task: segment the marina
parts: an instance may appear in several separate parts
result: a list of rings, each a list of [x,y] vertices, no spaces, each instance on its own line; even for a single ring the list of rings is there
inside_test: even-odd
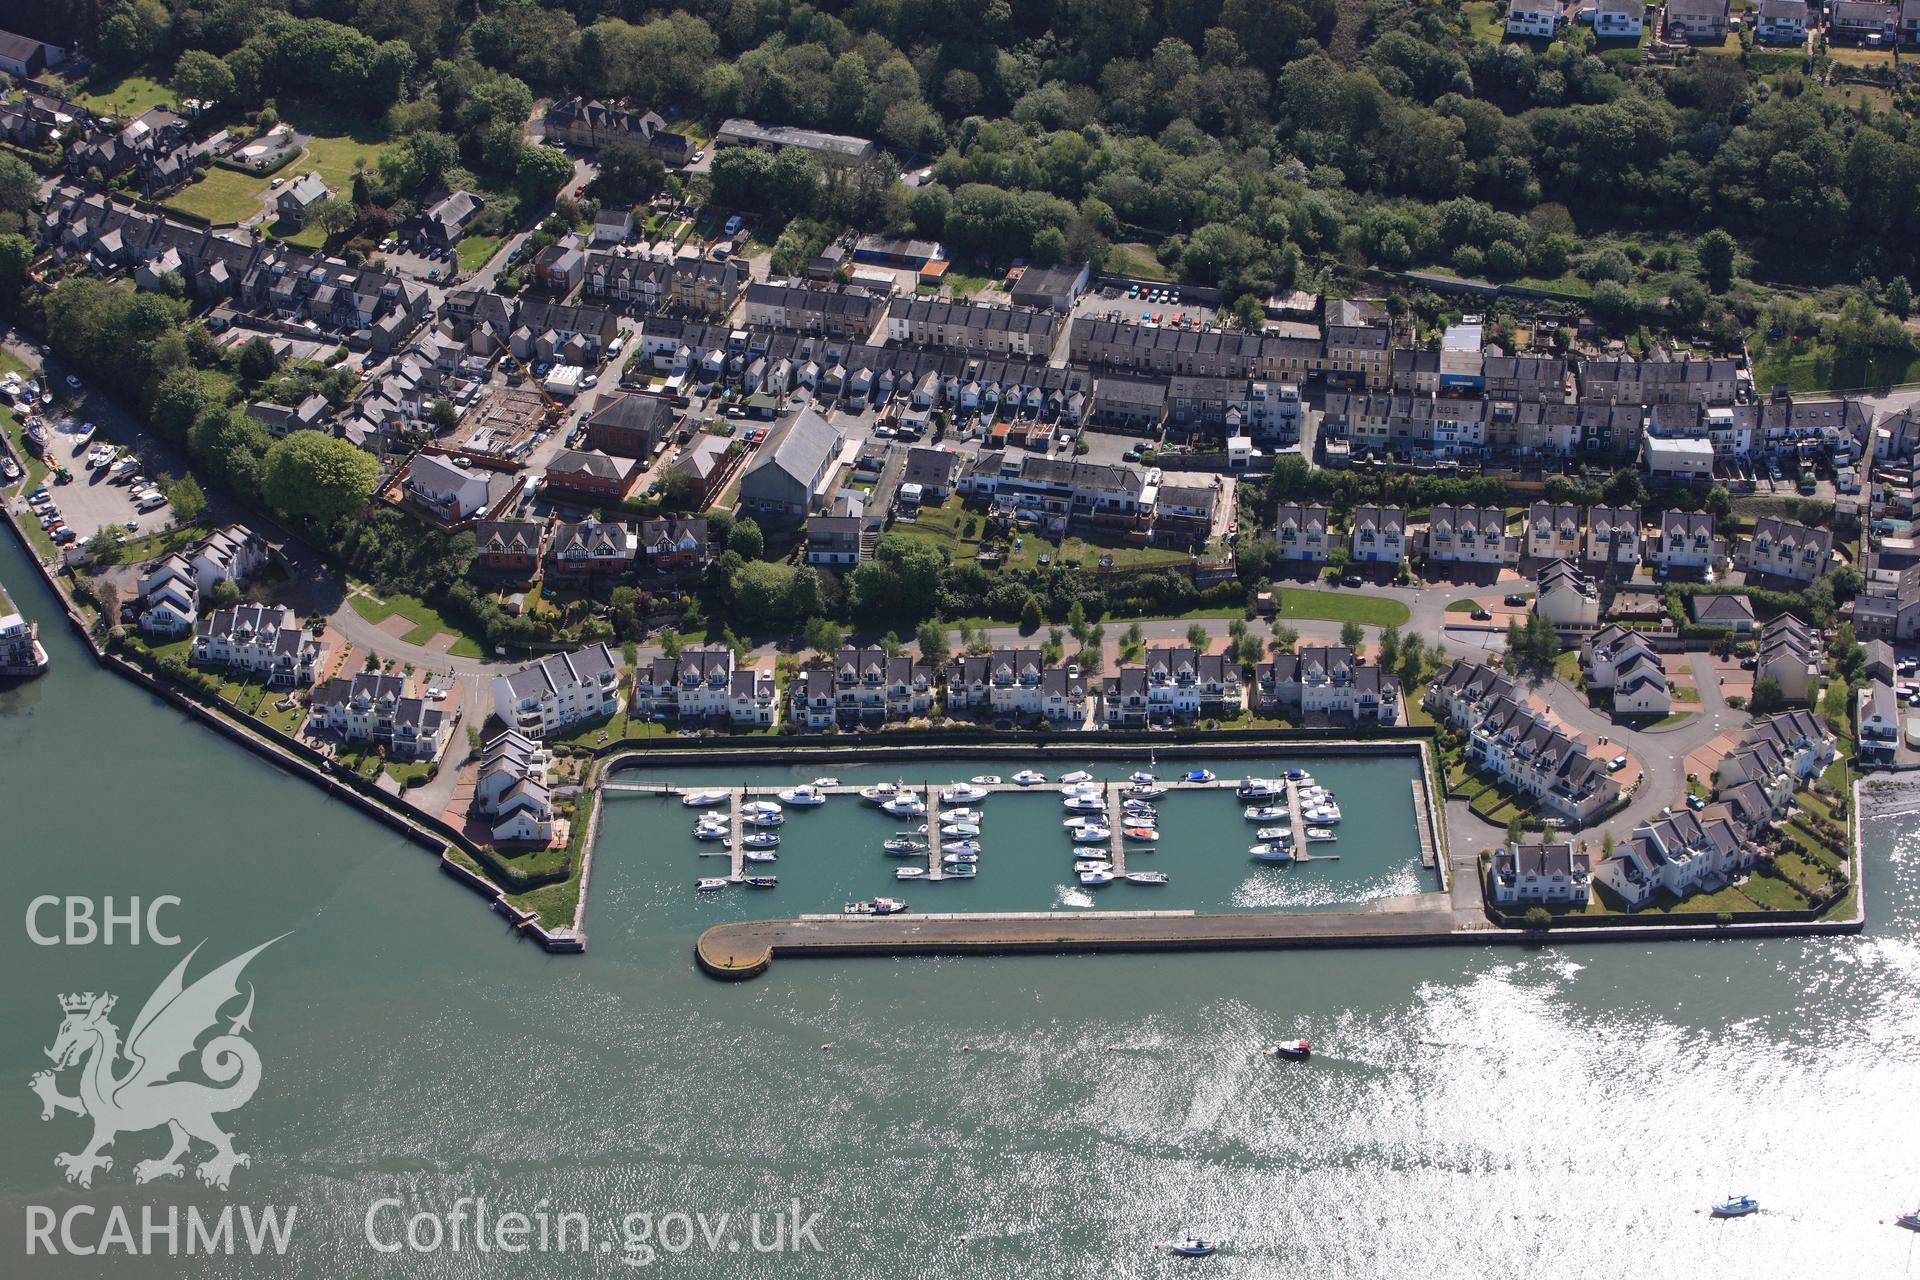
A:
[[[839,797],[783,826],[778,888],[700,895],[693,812],[655,795],[607,804],[585,958],[550,958],[475,910],[413,846],[94,666],[9,545],[0,568],[54,658],[45,678],[0,687],[0,753],[17,845],[58,854],[34,870],[34,893],[180,895],[166,922],[214,960],[288,932],[253,963],[266,1085],[240,1115],[253,1161],[233,1183],[246,1202],[301,1205],[291,1256],[260,1274],[315,1275],[359,1254],[368,1204],[392,1191],[403,1164],[439,1200],[507,1187],[617,1223],[641,1187],[674,1187],[677,1202],[737,1205],[748,1186],[781,1203],[804,1188],[774,1162],[803,1150],[821,1173],[804,1187],[826,1254],[688,1260],[716,1280],[860,1273],[1001,1280],[1086,1271],[1142,1280],[1188,1270],[1153,1241],[1216,1240],[1232,1274],[1373,1272],[1477,1280],[1598,1228],[1620,1243],[1565,1264],[1599,1280],[1724,1271],[1754,1277],[1906,1275],[1914,1236],[1895,1219],[1914,1212],[1911,1000],[1920,972],[1920,828],[1869,816],[1864,847],[1876,911],[1862,936],[1674,942],[1069,954],[1018,952],[953,961],[777,963],[761,981],[737,987],[703,978],[693,951],[705,929],[755,914],[823,915],[888,896],[922,917],[1009,910],[1069,876],[1057,791],[983,801],[983,872],[971,884],[895,885],[878,843],[904,824]],[[43,1067],[62,991],[116,990],[129,1017],[176,956],[156,949],[35,947],[15,922],[0,1005],[21,1033],[16,1078]],[[1166,909],[1125,928],[1181,926],[1175,911],[1231,898],[1252,832],[1234,802],[1215,793],[1169,793],[1157,853],[1132,860],[1172,871],[1169,887],[1098,890],[1109,902]],[[1342,860],[1274,881],[1376,898],[1393,878],[1420,892],[1418,839],[1368,810],[1409,807],[1411,776],[1315,757],[1300,761],[1343,800]],[[17,1205],[73,1196],[52,1160],[85,1132],[23,1104],[0,1114],[0,1184]],[[213,779],[222,784],[227,822],[276,837],[254,854],[152,816]],[[701,766],[673,779],[683,785],[901,777],[899,758],[871,766]],[[540,1104],[492,1107],[447,1084],[450,1062],[479,1079],[536,1081]],[[172,1196],[197,1184],[135,1187],[128,1163],[166,1149],[148,1130],[93,1194]],[[453,1261],[476,1279],[526,1275],[524,1257],[466,1250]],[[1006,1181],[955,1174],[1005,1165],[1013,1151],[1023,1185],[1021,1225],[1007,1230]],[[929,782],[1025,767],[1003,760],[926,765]],[[205,1259],[151,1257],[137,1268],[155,1277],[206,1273]],[[1760,1213],[1715,1222],[1709,1207],[1730,1192],[1755,1196]],[[1090,913],[1039,903],[1030,927],[1059,929]],[[101,1258],[45,1259],[48,1276],[97,1276]],[[548,1258],[552,1275],[602,1274],[591,1258]],[[1268,1049],[1310,1037],[1311,1062],[1275,1062]],[[753,1063],[754,1088],[714,1088]],[[99,778],[112,778],[114,804],[87,801]],[[1570,1098],[1606,1123],[1568,1124]],[[1091,768],[1121,779],[1146,759]],[[1334,916],[1393,914],[1334,902]]]
[[[1002,868],[1031,867],[1036,856],[1031,838],[996,816],[1056,803],[1064,817],[1061,848],[1075,860],[1085,859],[1097,845],[1101,866],[1081,868],[1076,860],[1065,885],[1097,890],[1120,884],[1163,891],[1185,879],[1183,861],[1216,842],[1211,830],[1239,811],[1236,792],[1250,780],[1213,775],[1156,777],[1143,771],[1106,778],[1078,770],[1072,783],[1012,783],[977,774],[972,781],[937,778],[946,762],[927,761],[930,780],[848,778],[820,779],[798,786],[782,776],[721,788],[699,780],[630,780],[617,775],[601,787],[607,800],[674,802],[708,815],[696,830],[702,858],[728,858],[728,882],[744,884],[747,849],[772,849],[774,842],[754,839],[755,822],[778,822],[784,836],[796,832],[788,816],[811,828],[843,812],[876,813],[896,825],[875,841],[893,879],[935,884],[950,880],[991,881]],[[1306,816],[1322,794],[1310,774],[1295,767],[1298,777],[1262,783],[1285,802],[1287,867],[1338,862],[1331,832],[1314,836]],[[1429,875],[1425,884],[1405,880],[1418,864],[1410,810],[1404,822],[1372,831],[1404,873],[1386,892],[1410,893],[1437,886]],[[1194,907],[1274,905],[1275,895],[1254,893],[1246,903],[1192,898]],[[1404,769],[1390,758],[1352,763],[1350,769]],[[1172,841],[1162,845],[1162,808],[1175,823]],[[1236,852],[1243,844],[1224,839],[1205,855]],[[790,815],[780,810],[797,793],[805,802]],[[1093,908],[1093,898],[1047,905]],[[724,843],[715,838],[723,814],[728,827]],[[1192,822],[1206,811],[1214,817],[1196,830]],[[859,848],[864,838],[848,834],[847,846]],[[1015,905],[1002,899],[981,909]],[[874,887],[849,883],[848,893]],[[1344,900],[1365,901],[1369,894],[1355,894]]]

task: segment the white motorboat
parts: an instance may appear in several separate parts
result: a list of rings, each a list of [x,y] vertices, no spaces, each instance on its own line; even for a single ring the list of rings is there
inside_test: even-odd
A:
[[[1247,821],[1262,822],[1270,822],[1288,818],[1290,815],[1288,809],[1282,806],[1264,805],[1266,806],[1250,806],[1242,810]]]
[[[890,915],[906,912],[909,908],[904,901],[887,897],[877,897],[870,900],[851,902],[844,906],[843,913],[850,915]]]
[[[975,878],[977,874],[977,865],[962,863],[943,867],[943,875],[948,878]]]
[[[1070,812],[1100,814],[1107,812],[1107,804],[1097,796],[1069,796],[1064,799],[1062,806]]]
[[[1108,827],[1090,825],[1071,829],[1072,840],[1076,843],[1109,843],[1111,839],[1111,832]]]
[[[1150,771],[1136,771],[1129,775],[1129,782],[1138,785],[1150,785],[1157,782],[1157,776]]]
[[[1302,768],[1294,767],[1286,770],[1284,776],[1289,781],[1308,783],[1313,783],[1313,776]]]
[[[719,841],[728,839],[731,833],[730,828],[724,825],[711,826],[705,825],[698,825],[692,831],[696,839],[703,841]]]
[[[1165,796],[1169,789],[1166,785],[1158,783],[1151,784],[1136,784],[1128,787],[1122,792],[1123,798],[1140,801],[1149,801]]]
[[[885,813],[897,817],[924,817],[927,812],[925,802],[909,794],[900,794],[886,801],[880,806]]]
[[[814,779],[809,785],[815,788],[826,788],[837,787],[839,784],[839,778],[830,776],[825,776]]]
[[[748,887],[759,889],[769,889],[777,887],[777,877],[772,875],[748,875],[743,877],[741,882]]]
[[[1097,796],[1102,794],[1103,789],[1100,784],[1091,782],[1084,782],[1062,785],[1058,791],[1063,797],[1080,796]]]
[[[1076,861],[1073,865],[1073,869],[1076,873],[1092,871],[1109,871],[1113,868],[1110,861],[1102,859],[1086,859]]]
[[[1184,781],[1191,783],[1211,783],[1216,781],[1216,776],[1212,771],[1202,768],[1198,768],[1189,771],[1184,777]]]
[[[1308,1039],[1303,1038],[1298,1040],[1278,1042],[1269,1052],[1271,1056],[1296,1060],[1305,1060],[1311,1056],[1311,1045]]]
[[[948,822],[972,822],[977,823],[983,820],[983,815],[980,810],[968,807],[946,810],[942,810],[940,821],[944,824]]]
[[[1259,843],[1250,847],[1248,851],[1250,856],[1256,860],[1273,863],[1289,863],[1295,860],[1295,855],[1290,845],[1278,843]]]
[[[952,854],[944,854],[941,859],[943,866],[948,866],[977,864],[981,855],[977,853],[956,853]]]
[[[1169,1243],[1164,1246],[1171,1252],[1181,1256],[1198,1257],[1210,1256],[1218,1250],[1221,1242],[1203,1237],[1191,1236]]]
[[[681,798],[682,805],[689,808],[703,808],[725,803],[729,798],[729,793],[722,790],[702,790],[685,793]]]
[[[1157,816],[1157,807],[1146,801],[1134,799],[1123,799],[1122,808],[1125,813],[1145,817]]]
[[[928,850],[928,845],[924,842],[902,837],[887,839],[883,844],[883,851],[891,856],[902,857],[910,857],[924,855]]]
[[[959,840],[942,843],[940,847],[943,854],[960,854],[971,853],[976,854],[981,851],[981,847],[976,840]]]
[[[1308,826],[1305,831],[1305,842],[1329,842],[1337,839],[1336,834],[1331,829],[1315,826]]]
[[[1079,872],[1078,879],[1083,886],[1098,886],[1111,883],[1115,878],[1112,870],[1094,870]]]
[[[709,892],[718,891],[726,888],[729,882],[726,878],[718,877],[706,877],[698,880],[696,884],[696,890],[700,892]]]
[[[743,815],[743,823],[748,826],[765,829],[778,827],[784,824],[784,815],[780,813],[758,812]]]
[[[1068,829],[1107,825],[1105,816],[1092,816],[1085,814],[1075,814],[1063,820],[1062,827]]]
[[[784,790],[778,793],[779,800],[784,803],[798,807],[816,807],[825,804],[828,797],[819,789],[811,785],[805,785]]]
[[[762,849],[748,849],[743,852],[744,861],[752,863],[768,863],[777,862],[778,858],[777,853]]]
[[[898,783],[882,782],[861,789],[858,793],[863,801],[878,805],[882,805],[900,793],[902,789]]]
[[[1088,771],[1075,771],[1062,776],[1060,780],[1063,784],[1082,784],[1094,781],[1094,776]]]
[[[766,800],[753,800],[742,803],[741,810],[744,815],[754,815],[781,814],[784,810],[778,802]]]
[[[1260,827],[1256,832],[1256,838],[1262,842],[1287,841],[1293,839],[1290,826]]]
[[[972,777],[970,781],[973,785],[990,787],[1000,785],[1002,781],[1000,775],[985,774]]]
[[[920,867],[898,867],[895,872],[896,880],[911,880],[923,878],[928,874],[926,868]]]
[[[1167,873],[1151,871],[1141,871],[1139,872],[1126,872],[1123,877],[1129,883],[1145,885],[1164,885],[1170,882]]]
[[[941,836],[946,837],[977,837],[982,833],[979,824],[966,822],[948,823],[943,821],[941,825]]]
[[[956,782],[951,784],[940,793],[941,803],[956,804],[969,804],[983,800],[990,794],[985,788],[962,782]]]
[[[1045,774],[1032,770],[1023,770],[1012,775],[1012,781],[1016,784],[1022,786],[1028,786],[1044,784],[1047,780]]]
[[[1308,822],[1324,826],[1337,824],[1341,821],[1342,815],[1338,809],[1321,807],[1302,808],[1302,816]]]
[[[765,849],[778,847],[781,838],[777,832],[769,831],[758,831],[744,835],[742,842],[743,849]]]
[[[1284,785],[1271,780],[1248,777],[1240,780],[1236,789],[1238,798],[1242,800],[1265,800],[1274,798],[1284,793]]]

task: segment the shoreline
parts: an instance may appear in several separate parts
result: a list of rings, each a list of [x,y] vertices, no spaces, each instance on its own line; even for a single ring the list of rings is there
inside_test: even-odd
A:
[[[696,961],[709,976],[734,980],[763,973],[777,955],[888,955],[1465,944],[1541,945],[1553,941],[1668,941],[1753,936],[1811,936],[1858,933],[1866,921],[1860,802],[1864,778],[1855,779],[1852,841],[1857,906],[1850,919],[1560,926],[1541,931],[1503,926],[1487,911],[1482,889],[1478,920],[1461,923],[1450,908],[1432,907],[1433,920],[1395,930],[1373,922],[1398,917],[1403,923],[1418,911],[1370,908],[1353,911],[1193,915],[1158,936],[1101,924],[1111,913],[1049,918],[1059,923],[1088,922],[1047,936],[996,934],[995,914],[944,923],[936,936],[911,936],[930,918],[834,919],[828,934],[817,919],[744,921],[710,927],[695,942]],[[983,742],[961,729],[954,740],[885,743],[883,735],[841,745],[822,735],[816,743],[788,736],[783,746],[721,742],[709,747],[666,741],[657,749],[621,743],[594,753],[593,778],[599,781],[647,765],[702,765],[810,759],[826,763],[874,764],[877,752],[930,759],[1138,758],[1141,750],[1188,758],[1241,750],[1340,756],[1410,756],[1422,762],[1416,790],[1425,796],[1427,833],[1440,841],[1434,867],[1440,889],[1429,896],[1446,903],[1451,886],[1440,805],[1433,796],[1429,735],[1414,730],[1370,739],[1323,737],[1312,731],[1226,731],[1217,738],[1155,734]],[[437,855],[442,871],[489,901],[490,907],[550,953],[583,954],[591,868],[605,806],[597,803],[581,856],[580,887],[570,926],[549,930],[480,871],[448,856],[456,849],[471,859],[458,832],[442,831],[427,815],[404,812],[339,780],[259,732],[185,695],[138,666],[99,645],[55,573],[37,555],[10,507],[4,510],[8,526],[98,666],[124,677],[293,776],[300,777]],[[1317,919],[1324,923],[1309,929],[1296,921]]]

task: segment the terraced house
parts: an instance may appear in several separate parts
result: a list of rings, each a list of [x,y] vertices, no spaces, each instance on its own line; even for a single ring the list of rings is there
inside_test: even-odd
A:
[[[1355,508],[1352,518],[1350,534],[1352,560],[1361,563],[1401,563],[1405,558],[1406,546],[1404,509],[1400,507],[1367,505]]]
[[[1593,563],[1630,567],[1637,564],[1641,557],[1640,511],[1633,507],[1613,507],[1601,505],[1589,509],[1587,520],[1586,559]]]
[[[1635,829],[1630,839],[1618,846],[1596,871],[1597,880],[1632,909],[1644,906],[1664,892],[1675,900],[1719,889],[1756,864],[1759,853],[1742,825],[1721,805],[1697,813],[1681,810]]]
[[[1272,660],[1255,665],[1254,705],[1263,714],[1350,722],[1360,726],[1397,723],[1399,717],[1400,686],[1397,678],[1364,660],[1345,645],[1309,645],[1293,653],[1276,654]]]
[[[351,744],[385,751],[390,759],[402,761],[438,761],[450,737],[451,721],[441,710],[423,698],[408,695],[408,677],[364,671],[349,678],[333,678],[315,689],[310,702],[310,724]]]
[[[1667,510],[1656,517],[1645,547],[1645,559],[1670,571],[1710,571],[1725,559],[1724,541],[1716,535],[1714,517],[1710,513]]]
[[[1282,559],[1318,563],[1326,562],[1330,553],[1329,508],[1322,504],[1283,503],[1276,508],[1273,535]]]
[[[214,610],[196,624],[191,651],[193,663],[218,666],[264,676],[269,687],[303,687],[311,684],[327,650],[323,642],[301,626],[290,608],[250,604]]]
[[[753,326],[794,331],[865,342],[886,317],[887,299],[860,289],[826,289],[788,283],[768,282],[748,284],[745,291],[745,322]]]
[[[1001,648],[984,655],[970,654],[953,657],[946,673],[945,704],[949,714],[976,713],[992,718],[1015,718],[1084,719],[1087,698],[1084,682],[1063,668],[1049,666],[1038,648]]]
[[[1445,714],[1451,722],[1469,731],[1467,758],[1469,767],[1530,798],[1545,813],[1576,826],[1584,825],[1619,798],[1620,786],[1580,743],[1520,702],[1511,678],[1477,664],[1459,661],[1433,682],[1424,705],[1435,715]]]
[[[1535,502],[1528,510],[1526,529],[1526,556],[1547,558],[1564,557],[1579,561],[1582,553],[1581,543],[1583,524],[1580,510],[1576,505]]]
[[[636,539],[632,530],[622,522],[602,522],[590,515],[577,522],[560,521],[554,525],[547,543],[545,558],[547,574],[558,579],[575,579],[593,577],[618,577],[634,565],[636,557]]]
[[[886,337],[889,342],[979,355],[1032,357],[1045,360],[1050,354],[1058,334],[1059,318],[1053,311],[989,306],[961,301],[909,298],[894,299],[887,314]]]
[[[1737,559],[1740,567],[1750,574],[1760,574],[1805,583],[1823,575],[1832,567],[1834,538],[1831,529],[1810,527],[1768,515],[1757,520],[1751,535],[1742,541]]]
[[[1502,565],[1517,563],[1521,539],[1507,534],[1505,513],[1498,507],[1477,508],[1437,504],[1431,508],[1426,539],[1426,554],[1431,561],[1443,562]]]
[[[1232,717],[1244,708],[1244,694],[1239,666],[1224,654],[1203,653],[1188,645],[1147,648],[1140,664],[1127,664],[1103,682],[1101,708],[1103,722],[1110,726],[1193,720],[1204,717]],[[1128,674],[1137,667],[1139,676]]]
[[[536,741],[579,725],[611,717],[620,710],[619,664],[605,642],[570,653],[551,655],[513,673],[495,677],[493,684],[495,713],[506,726]]]
[[[635,675],[634,712],[655,719],[675,719],[683,725],[731,725],[741,727],[771,727],[777,719],[776,680],[773,672],[739,664],[732,648],[693,648],[673,657],[661,657],[640,665]]]
[[[846,728],[868,727],[930,715],[935,703],[935,678],[930,666],[907,654],[890,657],[880,646],[847,647],[840,649],[828,665],[809,668],[795,677],[791,687],[790,722],[811,730],[837,725]]]
[[[706,519],[697,517],[662,517],[642,521],[639,530],[639,549],[645,564],[657,573],[693,572],[705,568],[709,551],[709,529]]]

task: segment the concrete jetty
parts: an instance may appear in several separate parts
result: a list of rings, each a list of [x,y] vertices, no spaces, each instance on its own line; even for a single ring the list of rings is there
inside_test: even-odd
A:
[[[1384,900],[1353,911],[1208,914],[1180,911],[904,914],[890,917],[812,915],[789,920],[748,921],[717,925],[703,932],[696,945],[696,960],[708,975],[734,980],[764,973],[776,956],[1063,953],[1079,952],[1421,944],[1482,941],[1477,933],[1457,933],[1449,896],[1436,893]]]
[[[929,866],[927,879],[936,881],[945,879],[940,822],[940,799],[938,786],[930,785],[926,789],[926,822]]]

